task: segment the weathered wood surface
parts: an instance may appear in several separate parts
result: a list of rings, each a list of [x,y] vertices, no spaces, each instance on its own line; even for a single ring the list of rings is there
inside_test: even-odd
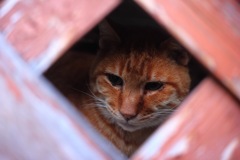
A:
[[[0,36],[0,109],[0,159],[23,160],[59,160],[100,159],[104,160],[109,159],[123,159],[123,156],[97,134],[69,103],[48,84],[46,80],[31,69],[8,45],[2,36]]]
[[[6,38],[21,55],[22,57],[34,67],[41,71],[43,71],[67,49],[71,45],[88,31],[95,25],[121,1],[119,0],[100,0],[102,1],[94,0],[49,0],[45,1],[39,0],[6,0],[0,7],[0,32],[3,33]]]
[[[240,10],[239,3],[235,0],[210,0],[202,2],[203,1],[189,0],[151,0],[147,1],[143,0],[136,0],[140,5],[158,21],[167,28],[171,34],[175,36],[184,46],[190,50],[197,59],[214,74],[222,81],[225,86],[227,86],[240,100],[240,44],[239,46],[240,38]]]
[[[158,159],[167,160],[183,160],[187,159],[194,160],[235,160],[240,159],[240,116],[239,103],[229,95],[230,94],[226,91],[213,80],[210,78],[206,78],[186,100],[172,118],[157,131],[147,142],[132,158],[132,160],[144,160],[148,159],[154,160]]]
[[[35,0],[6,0],[0,7],[0,31],[1,35],[0,40],[0,96],[1,109],[0,114],[0,159],[119,159],[123,158],[120,153],[109,146],[90,128],[84,120],[44,79],[34,72],[17,55],[21,55],[27,62],[41,71],[45,70],[60,54],[94,25],[115,6],[120,2],[118,0],[110,1],[106,0],[102,1],[92,0],[88,1],[80,0],[51,0],[47,1]],[[213,80],[207,78],[185,102],[180,109],[164,126],[160,128],[146,144],[131,158],[133,159],[240,159],[240,119],[239,102],[233,98]],[[239,32],[240,19],[237,1],[231,0],[211,0],[203,2],[191,0],[173,0],[169,1],[159,0],[137,0],[137,2],[158,20],[162,24],[179,40],[240,99],[240,65]],[[18,52],[11,51],[4,39],[5,37]]]

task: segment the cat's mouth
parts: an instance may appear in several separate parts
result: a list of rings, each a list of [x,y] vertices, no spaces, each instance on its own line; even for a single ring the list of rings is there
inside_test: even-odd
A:
[[[141,129],[141,127],[134,125],[130,124],[127,122],[117,122],[117,123],[122,129],[126,131],[131,132]]]

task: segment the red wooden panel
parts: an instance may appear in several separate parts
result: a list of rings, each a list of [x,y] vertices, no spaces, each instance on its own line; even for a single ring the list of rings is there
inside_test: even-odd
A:
[[[64,51],[78,39],[82,36],[116,6],[121,0],[100,0],[102,1],[94,0],[50,0],[46,1],[38,0],[12,0],[10,1],[4,1],[2,6],[0,6],[0,30],[10,42],[23,57],[27,61],[39,69],[44,70]]]
[[[123,156],[97,134],[69,103],[49,85],[45,79],[34,72],[29,67],[8,45],[2,36],[0,36],[0,102],[1,106],[0,113],[0,159],[20,159],[49,160],[58,159],[68,160],[91,159],[123,159]]]
[[[146,143],[132,158],[133,160],[158,159],[170,160],[175,159],[182,160],[186,159],[197,160],[234,160],[240,159],[240,111],[239,109],[240,103],[230,96],[228,92],[226,91],[213,80],[211,78],[207,78],[200,84],[184,102],[181,107],[170,120],[163,125]]]
[[[187,0],[151,0],[147,1],[141,0],[136,1],[162,24],[181,42],[213,73],[240,99],[240,44],[239,46],[240,38],[240,10],[238,2],[234,0],[212,0],[201,2],[203,1]]]

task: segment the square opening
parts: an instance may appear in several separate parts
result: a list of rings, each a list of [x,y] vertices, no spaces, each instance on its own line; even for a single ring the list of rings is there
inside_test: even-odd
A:
[[[183,100],[185,96],[193,90],[207,74],[205,70],[184,47],[183,47],[161,26],[156,22],[136,4],[132,1],[123,1],[120,6],[107,16],[104,21],[97,25],[88,33],[71,47],[66,53],[47,70],[44,74],[49,81],[85,115],[92,124],[102,135],[113,143],[124,153],[130,157],[136,150],[151,134],[160,125],[173,113]],[[111,109],[106,109],[106,106],[117,106]],[[157,120],[161,113],[161,120]],[[147,38],[147,42],[142,40]],[[159,93],[164,91],[164,95]],[[114,99],[107,102],[105,102],[110,99]],[[147,120],[152,118],[154,120]]]

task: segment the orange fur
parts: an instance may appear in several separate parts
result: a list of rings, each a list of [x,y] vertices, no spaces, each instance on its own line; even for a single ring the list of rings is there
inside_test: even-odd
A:
[[[146,140],[149,136],[174,110],[188,94],[191,82],[187,65],[189,58],[185,51],[175,42],[171,40],[159,43],[156,37],[149,36],[150,38],[145,41],[137,38],[137,42],[130,38],[123,38],[118,34],[105,22],[100,27],[100,47],[99,54],[90,72],[90,87],[85,94],[66,94],[70,99],[88,119],[98,131],[116,146],[124,153],[129,156]],[[130,37],[130,34],[125,34],[125,37]],[[157,42],[155,45],[151,42]],[[115,80],[117,85],[114,86]],[[110,77],[113,75],[118,77]]]

